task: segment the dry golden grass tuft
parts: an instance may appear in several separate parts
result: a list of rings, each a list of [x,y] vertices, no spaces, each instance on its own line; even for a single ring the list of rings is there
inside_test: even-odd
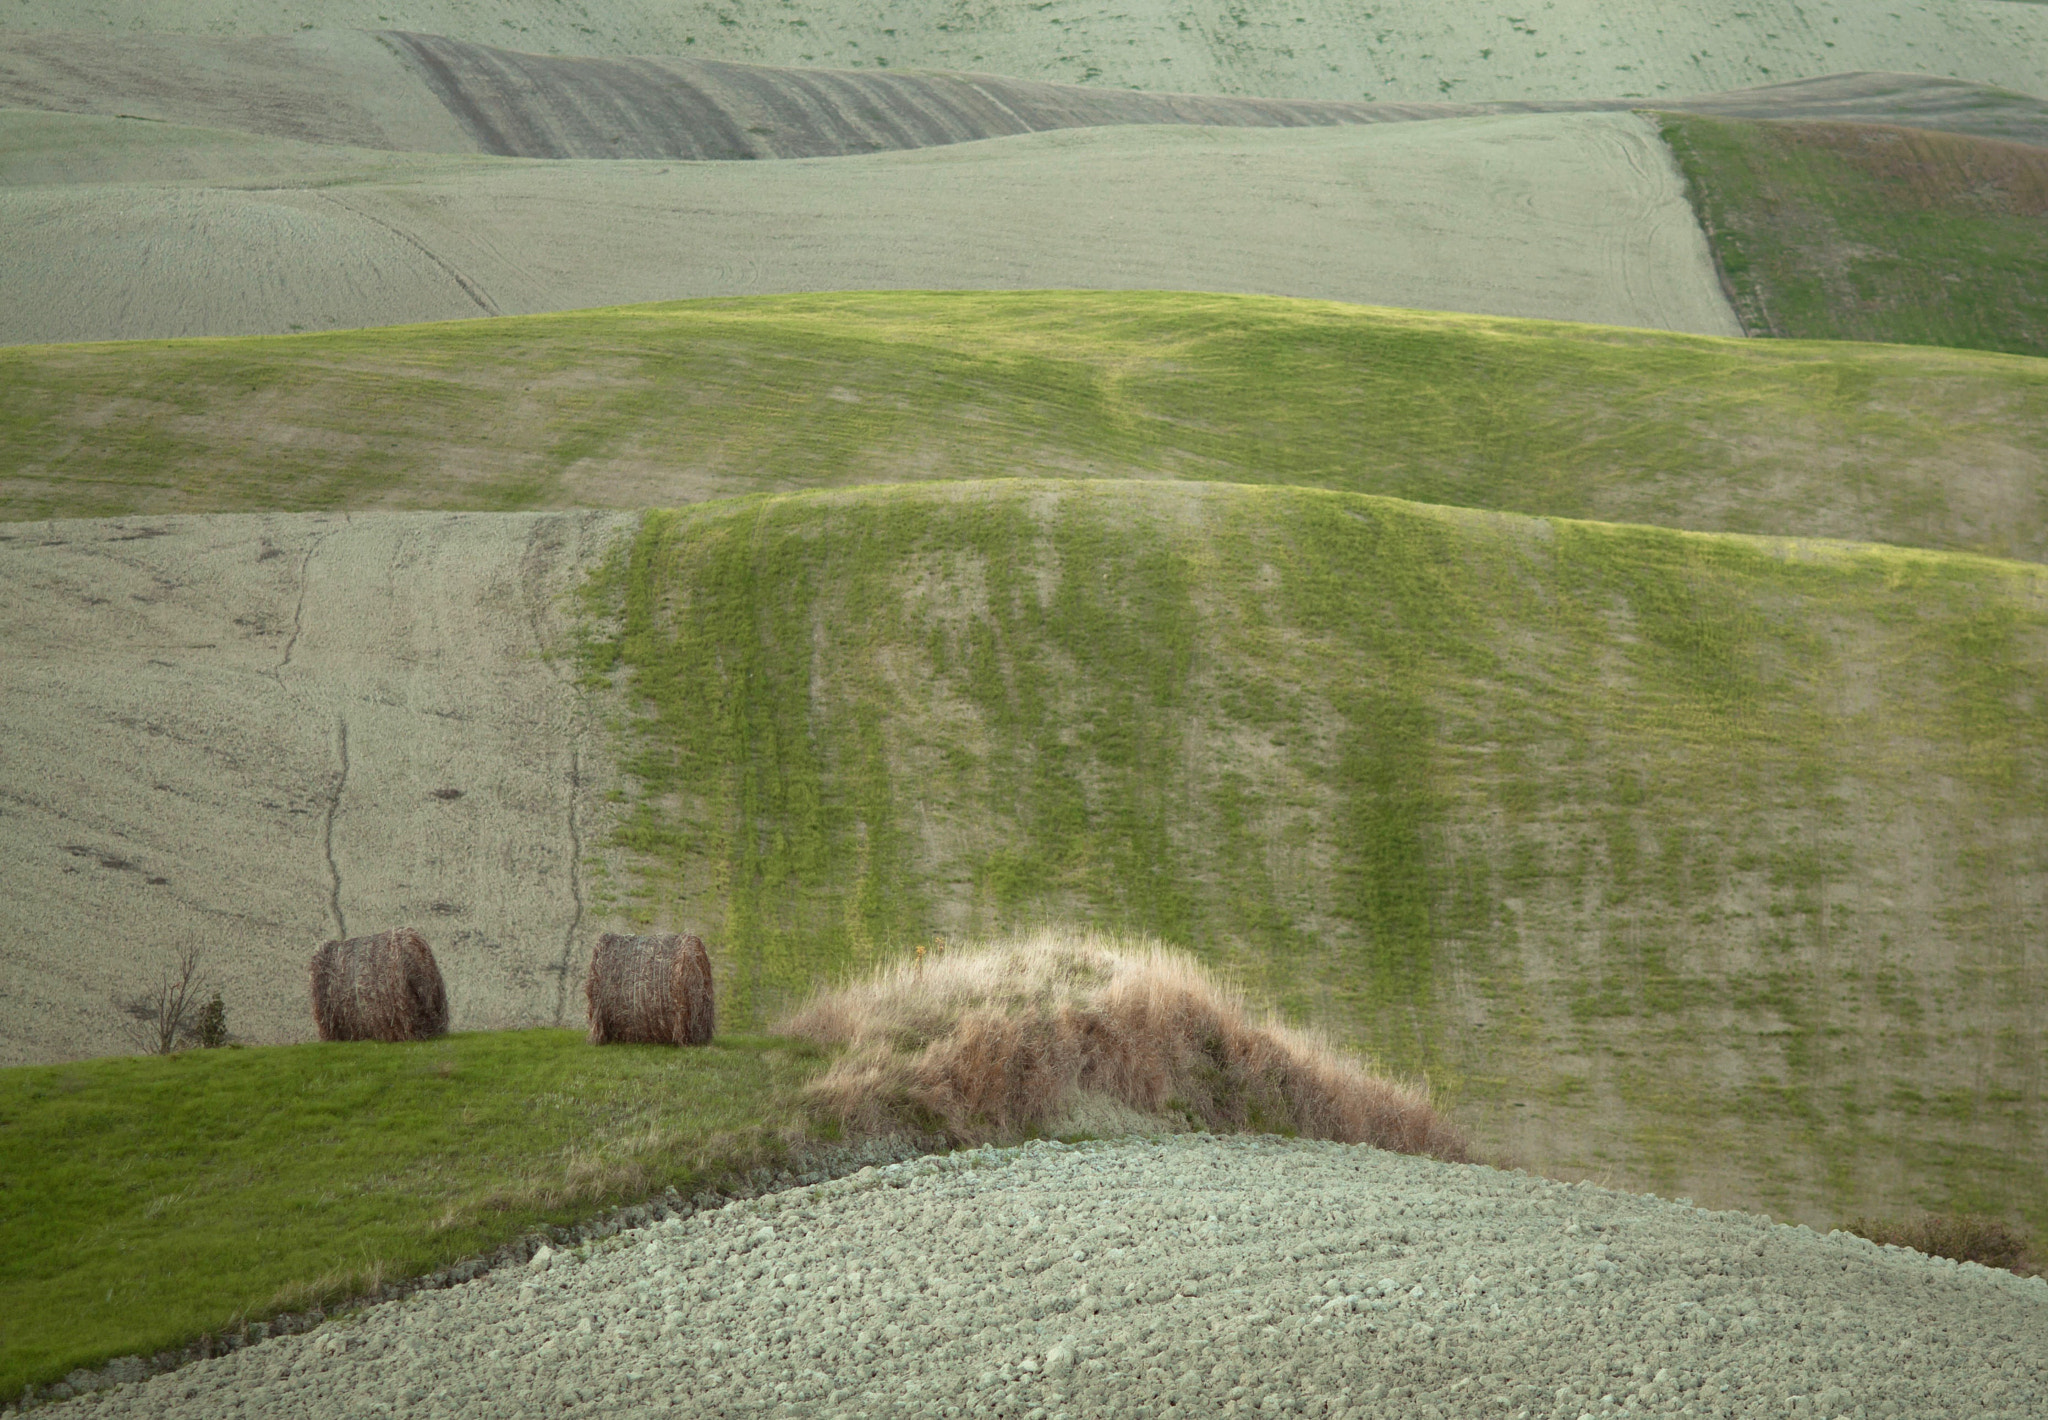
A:
[[[2001,1220],[1977,1216],[1932,1214],[1910,1219],[1857,1218],[1842,1224],[1842,1229],[1875,1242],[1909,1248],[1931,1256],[1976,1262],[1987,1267],[2009,1270],[2023,1276],[2040,1274],[2042,1266],[2032,1255],[2027,1236]]]
[[[315,1278],[292,1282],[278,1289],[264,1309],[265,1313],[300,1312],[324,1308],[356,1298],[372,1296],[389,1281],[395,1280],[393,1271],[384,1260],[365,1255],[359,1264],[338,1264]]]
[[[1253,1130],[1334,1139],[1454,1161],[1470,1160],[1468,1145],[1431,1106],[1424,1090],[1379,1078],[1320,1039],[1251,1010],[1240,993],[1216,981],[1191,957],[1153,943],[1088,934],[1043,933],[1026,939],[903,959],[858,982],[821,992],[777,1027],[778,1033],[847,1050],[809,1090],[851,1130],[937,1129],[966,1144],[1042,1135],[1084,1100],[1105,1097],[1146,1114],[1217,1132]]]

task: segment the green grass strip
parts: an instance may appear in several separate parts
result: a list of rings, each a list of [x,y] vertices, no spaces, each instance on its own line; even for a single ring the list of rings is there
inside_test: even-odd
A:
[[[1745,329],[1752,334],[1811,340],[1882,341],[2048,356],[2048,150],[1998,140],[1870,124],[1750,121],[1665,114],[1661,129],[1678,160]]]
[[[333,1302],[495,1247],[543,1223],[562,1223],[672,1185],[687,1193],[781,1157],[787,1131],[802,1129],[797,1088],[822,1066],[822,1053],[790,1042],[728,1036],[701,1050],[589,1046],[571,1031],[460,1035],[420,1045],[330,1044],[199,1052],[0,1070],[0,1395],[121,1355],[154,1353],[246,1320]]]
[[[0,350],[0,519],[380,507],[490,509],[670,506],[737,494],[900,481],[1013,476],[1144,477],[1324,487],[1442,504],[1712,530],[1847,537],[2048,560],[2041,470],[2048,467],[2048,361],[1913,348],[1743,341],[1256,297],[1137,292],[883,293],[762,297],[299,336]]]

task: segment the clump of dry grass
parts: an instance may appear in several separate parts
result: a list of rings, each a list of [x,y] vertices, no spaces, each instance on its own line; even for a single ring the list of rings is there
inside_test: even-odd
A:
[[[1189,956],[1157,945],[1090,935],[1044,933],[1029,939],[899,961],[861,982],[821,992],[776,1028],[780,1033],[847,1050],[809,1089],[850,1128],[879,1133],[911,1122],[968,1144],[1042,1134],[1084,1098],[1105,1096],[1149,1115],[1180,1115],[1195,1126],[1218,1132],[1253,1130],[1333,1139],[1456,1161],[1469,1160],[1467,1144],[1431,1107],[1425,1091],[1379,1078],[1316,1037],[1252,1012],[1240,993],[1217,982]]]
[[[366,1256],[360,1265],[343,1263],[332,1267],[318,1277],[289,1283],[276,1291],[265,1308],[266,1312],[300,1312],[326,1308],[353,1298],[372,1296],[396,1275],[385,1260]]]
[[[2029,1241],[2022,1232],[1999,1220],[1985,1217],[1932,1214],[1910,1219],[1858,1218],[1841,1224],[1843,1230],[1878,1243],[1906,1247],[1928,1255],[1973,1262],[2026,1275],[2036,1275],[2041,1268],[2030,1255]]]
[[[317,950],[309,962],[309,986],[315,1023],[321,1040],[374,1040],[388,1042],[429,1039],[448,1033],[449,1011],[444,981],[429,946],[417,930],[407,927],[369,936],[330,941]]]

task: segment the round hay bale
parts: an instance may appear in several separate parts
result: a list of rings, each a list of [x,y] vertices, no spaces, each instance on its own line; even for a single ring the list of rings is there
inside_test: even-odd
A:
[[[401,928],[370,936],[328,941],[313,954],[309,966],[313,1013],[321,1040],[376,1040],[390,1042],[427,1039],[448,1033],[449,1015],[445,985],[432,952],[418,930]]]
[[[586,985],[590,1042],[698,1045],[710,1042],[715,1024],[713,986],[708,954],[700,937],[659,934],[636,936],[605,933],[593,953]]]

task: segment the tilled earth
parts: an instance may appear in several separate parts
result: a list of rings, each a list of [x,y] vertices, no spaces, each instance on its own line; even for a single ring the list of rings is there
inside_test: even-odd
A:
[[[312,1039],[305,962],[322,940],[417,925],[438,957],[458,1030],[564,1023],[591,939],[610,925],[587,864],[605,851],[610,759],[566,662],[548,654],[564,644],[580,576],[632,523],[631,514],[333,514],[16,522],[0,536],[0,988],[0,1066],[72,1059],[132,1049],[118,1001],[144,992],[181,943],[203,943],[206,990],[222,990],[235,1036],[257,1045]]]
[[[71,1403],[66,1413],[114,1416],[461,1416],[731,1415],[1084,1417],[1273,1414],[1426,1417],[1790,1416],[2039,1417],[2048,1413],[2048,1284],[1738,1213],[1323,1142],[1187,1136],[934,1156],[654,1225],[579,1253],[539,1253],[528,1265]]]

